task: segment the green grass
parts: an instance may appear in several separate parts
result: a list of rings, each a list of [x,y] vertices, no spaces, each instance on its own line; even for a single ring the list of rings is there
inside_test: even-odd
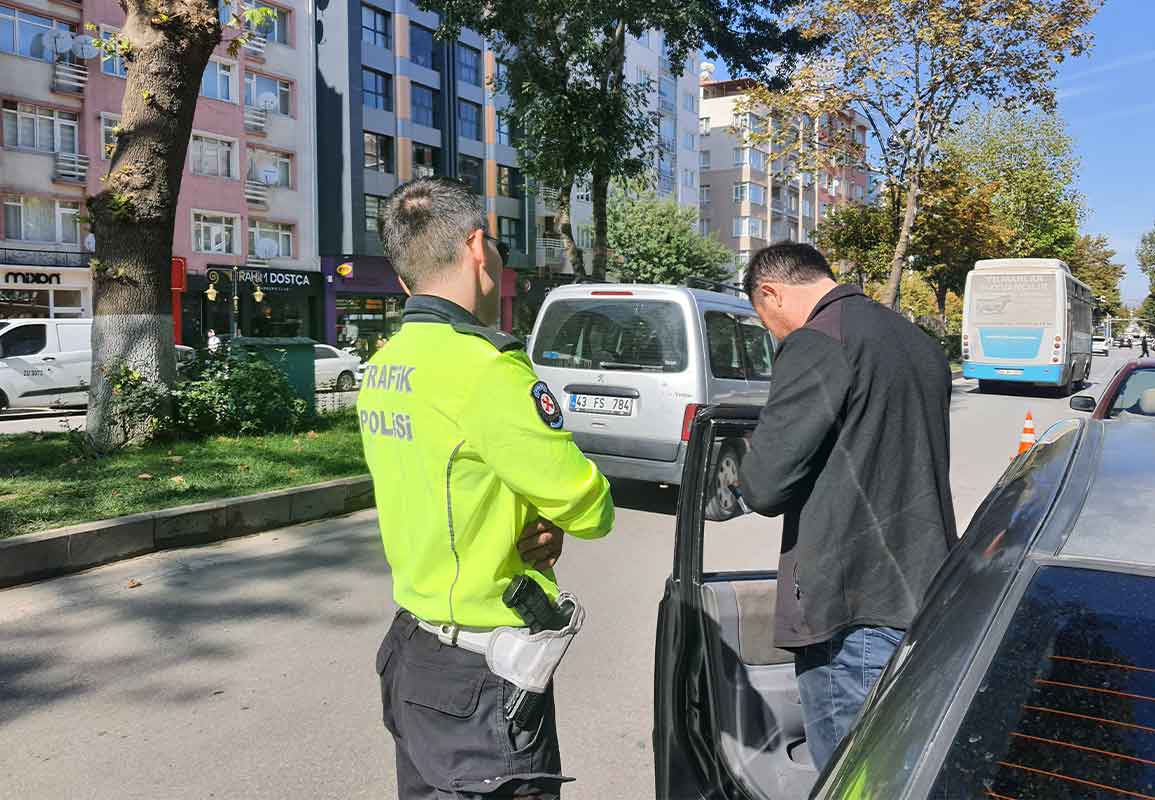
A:
[[[318,420],[311,431],[255,437],[220,437],[194,442],[178,442],[127,449],[106,457],[84,457],[68,434],[27,434],[0,436],[0,539],[71,524],[249,494],[367,473],[354,414],[344,413]]]

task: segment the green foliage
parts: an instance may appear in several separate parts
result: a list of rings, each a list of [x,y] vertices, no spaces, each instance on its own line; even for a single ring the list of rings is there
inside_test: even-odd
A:
[[[200,361],[174,386],[169,388],[147,380],[140,371],[120,362],[105,371],[113,386],[114,417],[122,427],[121,441],[187,439],[213,435],[249,435],[296,430],[314,416],[306,402],[298,397],[281,371],[260,357],[247,354],[220,356],[210,354]]]
[[[1148,277],[1151,291],[1155,295],[1155,227],[1142,236],[1136,252],[1139,269]]]
[[[1137,317],[1148,322],[1150,326],[1155,326],[1155,292],[1151,292],[1145,299],[1136,313]],[[1148,327],[1149,332],[1152,332],[1152,327]]]
[[[996,108],[970,115],[943,141],[942,150],[976,177],[979,182],[994,187],[990,203],[1002,223],[1015,231],[1004,255],[1008,257],[1046,257],[1070,260],[1078,235],[1079,218],[1082,214],[1082,200],[1074,188],[1078,170],[1078,161],[1065,126],[1057,116],[1038,111],[1030,113]]]
[[[815,233],[815,243],[835,266],[842,280],[855,282],[861,287],[884,279],[889,271],[891,254],[893,249],[893,227],[888,214],[881,206],[871,205],[847,204],[833,208],[825,219],[821,221]]]
[[[1125,271],[1124,265],[1112,262],[1117,253],[1109,247],[1107,237],[1102,235],[1082,235],[1076,242],[1068,261],[1074,276],[1090,286],[1095,296],[1103,298],[1097,305],[1096,312],[1109,316],[1117,316],[1123,309],[1119,285]]]
[[[684,207],[672,200],[663,200],[650,193],[635,195],[616,189],[611,196],[608,211],[608,242],[614,258],[613,268],[622,282],[681,285],[691,276],[720,281],[732,276],[732,252],[713,237],[702,237],[698,231],[698,218],[696,210]]]

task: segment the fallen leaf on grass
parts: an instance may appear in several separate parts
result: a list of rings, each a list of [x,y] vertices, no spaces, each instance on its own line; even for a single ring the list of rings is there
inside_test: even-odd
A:
[[[118,490],[114,490],[110,493],[112,497],[119,497],[122,493]]]
[[[248,471],[250,468],[250,466],[246,464],[239,464],[237,468],[239,472],[240,471]]]
[[[164,460],[173,463],[182,463],[184,459],[182,456],[171,455],[165,457]]]
[[[154,479],[152,475],[147,473],[141,473],[136,477],[140,480],[145,480],[145,481]]]
[[[318,438],[318,434],[314,431],[311,430],[307,432],[306,437],[311,440],[314,440]]]
[[[170,479],[172,483],[179,485],[183,485],[187,483],[186,479],[182,476],[178,475],[174,476]]]
[[[135,579],[130,579],[127,584],[127,588],[132,589],[140,587],[142,584],[141,582]]]

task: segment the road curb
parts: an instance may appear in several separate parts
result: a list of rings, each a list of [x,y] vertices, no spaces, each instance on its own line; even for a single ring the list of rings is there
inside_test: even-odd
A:
[[[310,521],[347,514],[373,506],[373,492],[370,476],[360,476],[236,498],[230,498],[65,527],[16,537],[0,541],[0,589],[78,571],[159,550],[199,545]]]

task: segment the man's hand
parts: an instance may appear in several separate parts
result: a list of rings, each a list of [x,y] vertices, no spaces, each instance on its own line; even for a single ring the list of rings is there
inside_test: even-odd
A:
[[[518,549],[524,562],[541,571],[552,569],[560,557],[563,548],[564,532],[547,519],[537,519],[527,524],[517,543]]]

